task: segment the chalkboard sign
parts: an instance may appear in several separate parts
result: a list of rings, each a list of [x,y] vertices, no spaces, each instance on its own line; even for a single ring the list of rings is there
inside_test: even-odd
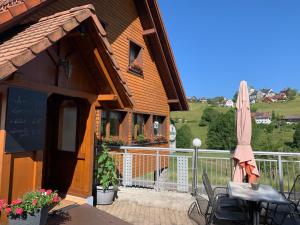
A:
[[[45,93],[19,88],[9,88],[8,92],[8,96],[6,118],[6,143],[5,148],[6,152],[18,152],[23,151],[42,150],[44,149],[45,135],[46,112],[47,104],[47,94]]]

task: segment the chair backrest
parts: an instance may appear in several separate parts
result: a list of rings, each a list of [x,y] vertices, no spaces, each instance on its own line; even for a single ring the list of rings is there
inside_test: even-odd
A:
[[[213,204],[214,200],[214,194],[210,181],[206,172],[203,172],[202,179],[205,189],[209,199],[210,204]]]
[[[294,181],[294,183],[288,195],[288,200],[289,200],[293,202],[297,205],[299,205],[300,197],[300,175],[298,175]]]

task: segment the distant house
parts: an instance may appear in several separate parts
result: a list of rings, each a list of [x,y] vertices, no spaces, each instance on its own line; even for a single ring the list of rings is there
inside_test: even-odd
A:
[[[274,96],[273,95],[273,99],[275,99],[277,101],[286,101],[287,99],[286,93],[282,92],[280,92],[280,93]]]
[[[266,103],[270,103],[277,102],[277,99],[273,97],[264,97],[262,101],[262,102]]]
[[[249,95],[252,95],[255,91],[256,90],[252,87],[249,87],[248,90]]]
[[[263,100],[264,96],[265,98],[265,93],[260,90],[258,92],[257,90],[256,97],[256,101],[260,101]]]
[[[265,124],[267,125],[271,123],[272,121],[271,114],[268,112],[254,112],[256,113],[251,113],[252,118],[255,120],[256,124]]]
[[[264,95],[264,97],[272,97],[276,95],[274,91],[271,89],[261,89],[261,91]]]
[[[254,91],[253,93],[252,91],[251,95],[249,91],[249,100],[251,104],[252,104],[256,103],[257,99],[257,91]]]
[[[298,123],[300,122],[300,115],[287,115],[289,116],[284,116],[282,120],[286,122],[287,124],[291,124]]]
[[[234,107],[234,103],[231,99],[227,99],[229,100],[226,100],[224,106],[227,107],[232,107],[230,108]]]
[[[205,97],[201,97],[200,99],[200,103],[207,103],[207,99]]]
[[[192,102],[197,102],[198,100],[196,96],[192,96],[193,97],[189,98],[189,101]]]

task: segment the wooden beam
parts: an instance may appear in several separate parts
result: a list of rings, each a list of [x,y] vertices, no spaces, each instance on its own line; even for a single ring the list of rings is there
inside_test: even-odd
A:
[[[59,57],[55,51],[54,51],[53,47],[51,47],[47,49],[46,52],[56,67],[57,65],[58,67],[59,61]]]
[[[118,99],[117,95],[113,94],[101,94],[99,95],[98,96],[98,101],[116,101]]]
[[[176,103],[180,103],[179,99],[169,99],[168,102],[169,104]]]
[[[99,54],[98,49],[95,48],[94,50],[94,54],[96,62],[96,64],[99,70],[102,71],[106,78],[106,79],[108,82],[113,91],[113,93],[117,96],[117,100],[121,108],[124,108],[124,106],[119,96],[118,97],[118,93],[109,74],[103,61]]]
[[[97,95],[86,92],[79,91],[63,88],[58,87],[54,86],[37,83],[26,81],[3,81],[0,83],[9,87],[11,86],[28,88],[29,89],[33,89],[39,91],[46,92],[50,94],[53,93],[69,96],[74,97],[79,97],[87,99],[91,102],[93,102],[97,100]]]
[[[156,29],[154,28],[150,29],[148,29],[143,31],[143,36],[151,35],[156,33]]]

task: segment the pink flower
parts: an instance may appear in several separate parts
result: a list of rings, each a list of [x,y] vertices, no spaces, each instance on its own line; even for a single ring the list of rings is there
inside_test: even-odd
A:
[[[47,191],[44,189],[40,189],[40,193],[43,193]]]
[[[12,203],[12,205],[18,205],[22,203],[22,200],[20,199],[16,199],[18,200],[13,200]]]
[[[57,197],[53,197],[52,202],[55,203],[59,202],[60,200],[60,198],[56,196]]]
[[[36,206],[38,202],[37,198],[36,200],[35,198],[32,203],[33,206]]]
[[[10,209],[9,207],[5,209],[5,212],[8,214],[12,213],[11,212],[11,207]]]
[[[21,208],[16,208],[15,212],[16,212],[17,215],[21,215],[23,213],[23,209]]]
[[[52,190],[47,190],[46,193],[48,195],[50,195],[52,192]]]

